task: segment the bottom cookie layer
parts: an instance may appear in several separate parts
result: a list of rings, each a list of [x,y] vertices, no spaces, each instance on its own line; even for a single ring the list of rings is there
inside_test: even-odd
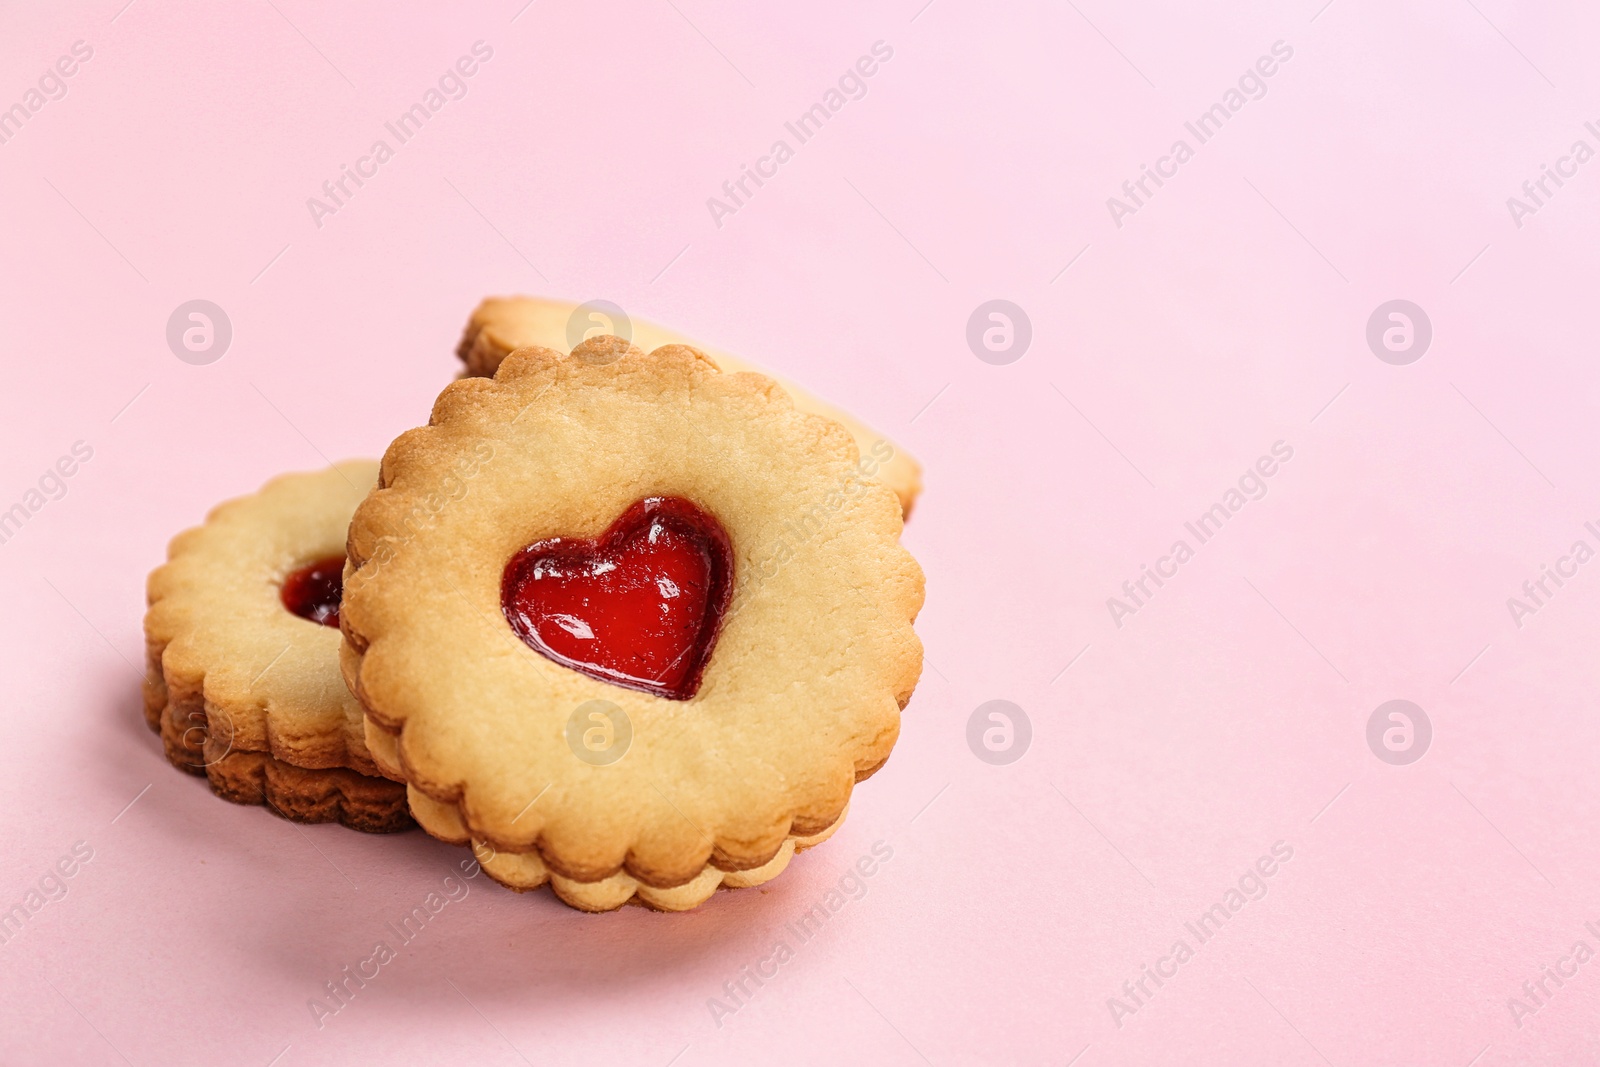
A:
[[[387,779],[373,778],[345,768],[306,769],[293,766],[264,753],[233,751],[206,765],[205,773],[215,794],[239,804],[261,804],[293,822],[318,823],[336,821],[352,829],[372,833],[387,833],[408,829],[415,825],[406,806],[404,787]]]
[[[261,805],[292,821],[307,823],[338,822],[352,829],[373,833],[387,833],[408,829],[416,825],[407,809],[405,785],[387,779],[365,775],[346,768],[301,768],[277,759],[267,753],[243,751],[215,751],[202,725],[183,728],[169,704],[151,725],[161,734],[164,752],[171,764],[188,773],[205,776],[215,794],[234,803]]]
[[[498,883],[521,893],[549,883],[556,897],[573,908],[591,912],[609,911],[633,902],[661,911],[686,911],[708,900],[720,888],[743,888],[759,885],[781,874],[795,853],[826,841],[843,823],[848,807],[830,826],[813,836],[789,836],[772,859],[757,869],[725,872],[708,863],[700,874],[685,884],[669,888],[653,887],[621,872],[596,882],[582,882],[551,872],[537,853],[501,853],[485,842],[468,837],[456,808],[434,801],[419,790],[407,788],[412,814],[426,832],[449,843],[468,843],[483,870]]]

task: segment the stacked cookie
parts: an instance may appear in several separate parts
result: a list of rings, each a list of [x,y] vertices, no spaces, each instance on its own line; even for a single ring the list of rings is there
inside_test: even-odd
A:
[[[168,562],[152,573],[148,582],[146,716],[174,766],[207,777],[216,794],[240,803],[266,804],[287,817],[312,822],[335,820],[357,829],[379,832],[410,827],[403,786],[381,776],[366,747],[362,709],[344,686],[338,668],[338,611],[346,533],[352,513],[377,482],[377,463],[358,460],[314,473],[281,475],[253,496],[225,503],[212,511],[204,525],[184,532],[171,543]]]
[[[473,315],[460,349],[468,374],[441,393],[427,426],[400,435],[382,461],[278,478],[255,496],[224,505],[178,539],[150,582],[148,714],[174,764],[206,775],[219,796],[269,805],[286,817],[388,831],[415,821],[439,839],[470,845],[491,877],[519,891],[550,883],[561,900],[588,911],[634,902],[675,911],[695,906],[719,888],[760,884],[839,826],[854,786],[886,761],[922,663],[912,622],[923,599],[922,572],[898,542],[903,516],[918,492],[917,465],[881,436],[805,394],[641,324],[633,335],[665,342],[648,351],[610,334],[567,348],[561,339],[573,306],[522,298],[485,301]]]

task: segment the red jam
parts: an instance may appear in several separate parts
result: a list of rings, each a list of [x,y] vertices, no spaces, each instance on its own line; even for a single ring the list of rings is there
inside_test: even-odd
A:
[[[512,628],[532,648],[556,662],[594,678],[670,699],[686,700],[694,696],[717,639],[732,590],[733,568],[730,542],[719,521],[692,503],[677,497],[649,497],[634,504],[602,534],[591,541],[555,537],[526,546],[508,561],[502,577],[502,608]]]
[[[339,624],[339,612],[345,556],[326,558],[292,572],[284,581],[281,593],[282,602],[291,613],[315,623],[337,628]]]

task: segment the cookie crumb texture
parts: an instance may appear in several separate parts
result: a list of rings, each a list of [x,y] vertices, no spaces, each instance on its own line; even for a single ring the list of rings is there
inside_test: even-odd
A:
[[[181,533],[171,544],[168,562],[150,574],[146,617],[147,669],[143,696],[147,725],[160,734],[166,758],[178,769],[207,777],[214,792],[238,803],[266,804],[298,821],[338,821],[358,829],[385,832],[411,826],[402,788],[382,777],[367,751],[360,707],[343,685],[338,666],[339,631],[290,613],[280,594],[285,578],[309,563],[343,555],[349,516],[376,480],[377,463],[354,460],[323,471],[281,476],[257,493],[216,507],[203,525]]]
[[[477,848],[491,877],[521,890],[550,882],[561,899],[584,910],[608,910],[631,900],[672,911],[697,905],[721,886],[755,885],[780,873],[795,850],[819,842],[838,826],[856,784],[885,763],[921,669],[921,646],[911,626],[924,597],[922,571],[899,543],[903,513],[892,489],[859,476],[856,442],[839,424],[797,410],[786,392],[763,375],[727,373],[686,345],[644,352],[608,335],[566,353],[525,348],[503,360],[494,379],[462,378],[439,396],[429,425],[403,434],[385,455],[380,482],[351,520],[340,655],[346,681],[365,709],[368,751],[382,771],[408,784],[412,814],[434,837]],[[527,546],[554,537],[595,538],[640,499],[679,496],[715,516],[729,535],[735,586],[718,643],[692,699],[674,700],[609,684],[547,660],[519,639],[501,611],[501,579],[507,561]],[[614,709],[628,746],[618,759],[585,759],[571,726],[574,713],[597,700]]]

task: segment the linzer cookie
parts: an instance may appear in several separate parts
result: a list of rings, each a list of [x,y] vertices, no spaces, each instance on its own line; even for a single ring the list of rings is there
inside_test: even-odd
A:
[[[487,298],[473,311],[457,350],[469,376],[493,376],[506,355],[520,347],[545,347],[565,352],[582,338],[568,334],[574,321],[586,326],[589,320],[579,305],[540,298],[518,296]],[[921,488],[920,466],[907,452],[848,413],[812,395],[791,382],[775,378],[789,392],[797,409],[838,422],[851,434],[871,475],[894,490],[907,517]],[[674,332],[646,322],[630,321],[631,342],[648,351],[664,346],[691,345],[726,372],[766,372],[728,353],[709,349]]]
[[[341,619],[343,676],[365,710],[368,747],[382,771],[405,781],[416,820],[438,838],[471,846],[495,880],[521,890],[550,882],[560,899],[585,910],[607,910],[632,900],[669,911],[695,907],[721,886],[754,886],[779,874],[796,850],[821,841],[838,827],[855,786],[887,760],[921,667],[922,647],[911,626],[924,597],[922,570],[899,544],[903,513],[893,490],[861,475],[857,444],[838,423],[799,410],[785,389],[760,374],[726,373],[696,349],[672,344],[649,353],[605,335],[570,352],[525,347],[502,360],[494,378],[463,378],[443,391],[427,426],[404,433],[387,451],[378,486],[351,519]],[[407,517],[443,495],[455,470],[485,454],[469,486],[415,530]]]
[[[145,623],[148,663],[144,697],[147,722],[161,734],[167,759],[182,770],[206,775],[216,794],[239,803],[266,804],[289,818],[307,822],[338,821],[360,830],[383,832],[409,827],[403,787],[380,775],[366,748],[361,710],[342,683],[338,663],[338,628],[346,532],[351,514],[376,481],[377,464],[354,460],[320,472],[281,476],[254,495],[219,505],[201,526],[180,534],[170,545],[168,562],[150,574]]]

